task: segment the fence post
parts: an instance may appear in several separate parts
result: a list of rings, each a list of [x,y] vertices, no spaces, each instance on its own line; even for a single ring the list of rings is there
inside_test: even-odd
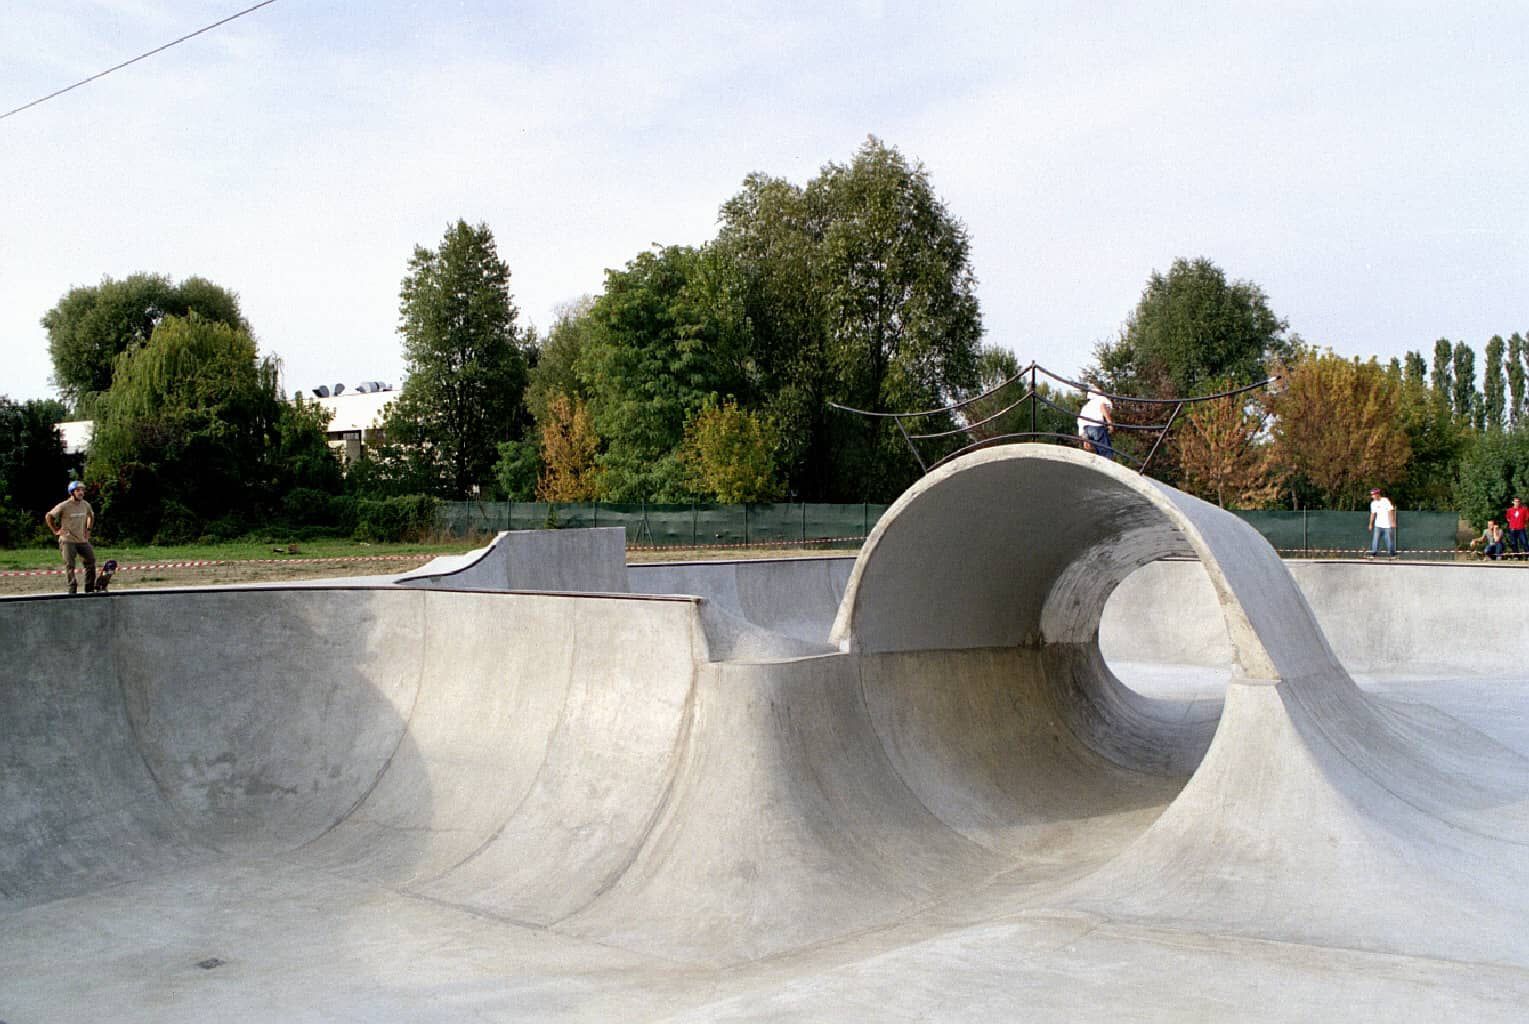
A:
[[[749,503],[744,503],[743,507],[744,513],[744,536],[745,548],[750,545]]]
[[[807,534],[807,523],[806,502],[801,503],[801,543],[805,549],[807,541],[806,532]]]
[[[697,548],[697,531],[698,509],[697,505],[693,500],[692,505],[692,540],[691,545],[692,549]]]

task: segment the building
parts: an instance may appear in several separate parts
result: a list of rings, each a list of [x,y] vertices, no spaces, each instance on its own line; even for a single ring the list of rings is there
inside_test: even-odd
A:
[[[329,388],[314,389],[321,393],[310,400],[331,413],[327,434],[330,447],[338,452],[347,466],[361,457],[369,446],[379,442],[383,436],[383,425],[388,407],[399,393],[386,385],[377,384],[363,390],[329,394]]]

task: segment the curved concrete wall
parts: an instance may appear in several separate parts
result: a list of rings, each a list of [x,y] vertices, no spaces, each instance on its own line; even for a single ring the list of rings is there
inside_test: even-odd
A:
[[[1339,660],[1349,671],[1374,675],[1521,676],[1529,651],[1529,637],[1514,625],[1521,610],[1529,606],[1529,571],[1514,565],[1479,563],[1410,563],[1335,561],[1288,561],[1287,566]],[[1199,562],[1169,560],[1145,566],[1123,581],[1107,603],[1100,630],[1100,647],[1110,660],[1229,666],[1232,654],[1209,578]]]

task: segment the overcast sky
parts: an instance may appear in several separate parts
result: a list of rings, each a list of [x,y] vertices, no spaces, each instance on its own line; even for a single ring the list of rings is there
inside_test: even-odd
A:
[[[802,183],[874,134],[925,166],[939,195],[969,230],[988,340],[1067,373],[1088,363],[1095,344],[1118,333],[1150,274],[1180,257],[1209,256],[1233,278],[1255,281],[1296,333],[1345,355],[1392,357],[1445,336],[1481,347],[1492,334],[1529,330],[1529,3],[1502,3],[897,3],[555,3],[283,0],[0,123],[0,392],[19,399],[52,395],[42,315],[69,287],[142,271],[203,276],[237,292],[262,348],[284,360],[288,389],[402,377],[397,291],[414,245],[434,246],[456,217],[492,227],[523,319],[546,329],[559,305],[602,288],[603,275],[653,244],[701,244],[715,234],[717,208],[756,170]],[[0,0],[0,113],[250,6],[256,0]]]

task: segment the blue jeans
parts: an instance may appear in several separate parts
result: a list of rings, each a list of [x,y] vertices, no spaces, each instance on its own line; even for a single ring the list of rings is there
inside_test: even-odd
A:
[[[1110,443],[1109,432],[1104,426],[1091,426],[1084,426],[1084,436],[1087,441],[1092,444],[1095,452],[1105,457],[1113,460],[1115,455],[1114,451]]]
[[[1384,538],[1388,555],[1394,558],[1395,550],[1394,528],[1376,526],[1373,530],[1370,552],[1372,556],[1377,555],[1382,538]]]
[[[1508,530],[1508,536],[1512,549],[1515,554],[1529,550],[1529,530],[1522,529],[1514,530]]]
[[[1494,542],[1486,545],[1484,553],[1488,559],[1497,560],[1501,558],[1505,551],[1505,545],[1501,542]]]

